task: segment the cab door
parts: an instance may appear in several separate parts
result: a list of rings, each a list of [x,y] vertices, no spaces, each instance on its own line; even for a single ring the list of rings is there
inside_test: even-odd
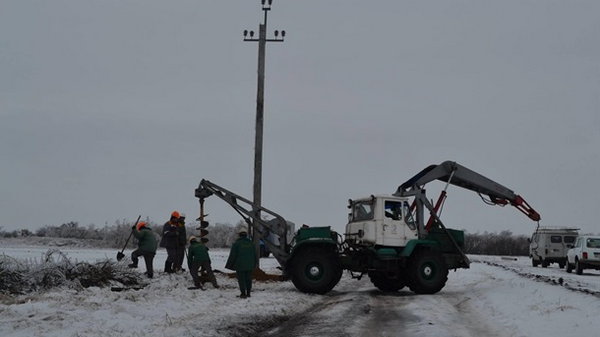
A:
[[[386,246],[401,247],[406,246],[406,233],[405,235],[406,226],[403,218],[402,209],[402,202],[395,200],[384,200],[383,205],[382,240],[382,244]]]

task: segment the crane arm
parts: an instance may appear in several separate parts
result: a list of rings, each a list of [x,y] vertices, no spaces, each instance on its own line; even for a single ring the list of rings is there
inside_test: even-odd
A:
[[[289,258],[290,246],[287,241],[288,223],[282,216],[270,210],[255,204],[251,201],[237,194],[207,180],[203,179],[195,191],[195,195],[199,200],[202,207],[204,200],[212,195],[217,196],[231,206],[245,221],[253,230],[256,235],[257,233],[283,268]],[[279,236],[279,242],[273,242],[267,237],[268,231]],[[273,218],[270,220],[261,219],[261,214],[265,214]],[[203,206],[201,212],[200,218],[203,218]]]
[[[506,187],[482,175],[452,161],[446,161],[438,165],[430,165],[398,187],[395,195],[401,196],[412,195],[414,191],[422,190],[424,185],[434,180],[438,180],[470,190],[482,195],[488,195],[490,203],[498,205],[505,205],[509,203],[515,207],[534,221],[539,221],[541,217],[522,197]]]

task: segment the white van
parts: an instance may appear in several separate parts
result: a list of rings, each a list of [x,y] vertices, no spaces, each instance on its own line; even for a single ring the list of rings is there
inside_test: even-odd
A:
[[[552,263],[558,263],[560,268],[565,267],[567,256],[567,251],[572,248],[578,235],[578,228],[566,227],[539,227],[533,234],[530,240],[529,253],[534,267],[540,265],[545,268]]]

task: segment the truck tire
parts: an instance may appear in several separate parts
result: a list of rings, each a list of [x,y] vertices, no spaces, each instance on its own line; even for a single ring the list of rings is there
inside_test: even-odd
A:
[[[573,267],[567,260],[565,267],[565,269],[567,273],[571,273],[573,269]]]
[[[307,293],[325,294],[331,290],[340,280],[342,273],[342,269],[341,264],[337,255],[333,250],[322,248],[311,248],[304,249],[294,256],[291,262],[290,275],[292,281],[295,287],[302,292]]]
[[[395,292],[403,288],[406,284],[405,280],[401,278],[395,279],[387,277],[385,274],[386,273],[374,271],[367,273],[373,285],[383,292]]]
[[[410,289],[417,294],[433,294],[438,292],[444,287],[447,280],[448,269],[440,253],[429,250],[419,250],[412,255],[408,263],[408,278],[407,282]]]
[[[544,259],[545,260],[542,260],[541,264],[542,268],[547,268],[549,264],[549,262]]]
[[[533,267],[537,267],[539,265],[539,261],[534,258],[532,258],[532,265]]]
[[[580,263],[578,259],[576,259],[575,264],[575,268],[576,274],[581,275],[582,275],[583,271],[583,267]]]

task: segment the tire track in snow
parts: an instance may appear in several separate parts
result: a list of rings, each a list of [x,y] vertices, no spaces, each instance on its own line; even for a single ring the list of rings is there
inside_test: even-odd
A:
[[[487,261],[472,261],[478,263],[482,263],[491,266],[500,268],[514,273],[521,277],[553,285],[560,286],[564,287],[565,289],[590,295],[600,298],[600,291],[598,291],[576,285],[572,285],[561,277],[557,277],[541,275],[522,271],[516,268],[511,267],[501,264],[493,262]],[[573,282],[577,283],[576,281]]]
[[[257,334],[261,336],[287,336],[298,337],[325,336],[329,337],[372,336],[390,337],[395,336],[430,336],[447,337],[451,336],[472,337],[486,336],[495,337],[504,336],[490,328],[486,317],[482,317],[470,304],[471,296],[461,292],[443,292],[433,295],[417,295],[407,290],[390,293],[382,293],[370,284],[360,287],[345,285],[341,287],[342,291],[334,291],[324,296],[323,301],[315,305],[305,312],[298,314],[276,327],[271,327]]]

